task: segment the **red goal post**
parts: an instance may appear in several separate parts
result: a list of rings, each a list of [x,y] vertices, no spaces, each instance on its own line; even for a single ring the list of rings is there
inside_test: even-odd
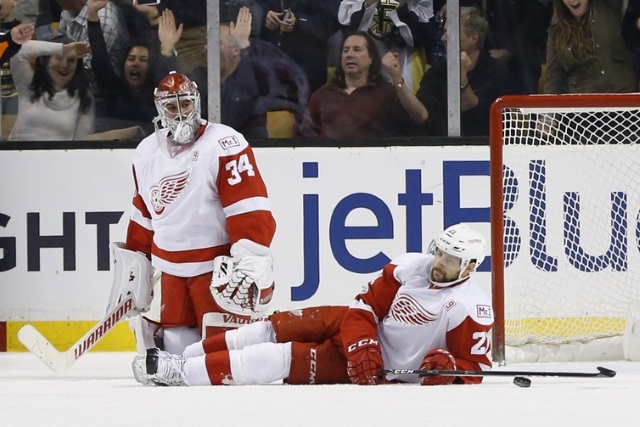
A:
[[[505,96],[493,102],[490,119],[492,296],[495,314],[493,338],[493,358],[495,363],[514,361],[580,360],[621,358],[621,339],[628,304],[640,298],[640,94],[585,94],[581,95],[549,95]]]

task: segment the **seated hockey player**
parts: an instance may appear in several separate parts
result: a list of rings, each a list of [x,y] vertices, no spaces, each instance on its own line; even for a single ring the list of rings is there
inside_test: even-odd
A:
[[[412,382],[424,385],[441,385],[453,383],[480,383],[483,377],[395,375],[381,375],[380,369],[490,370],[491,366],[490,355],[490,333],[494,322],[490,301],[470,275],[485,258],[485,243],[482,235],[465,225],[459,224],[446,229],[431,245],[429,254],[409,253],[400,256],[384,267],[380,275],[369,284],[367,291],[357,296],[349,307],[323,306],[273,314],[265,321],[260,321],[207,338],[186,348],[182,356],[172,355],[158,349],[147,349],[146,368],[152,382],[159,385],[185,385],[262,384],[283,380],[290,384],[321,384],[350,383],[370,385],[392,382]]]
[[[200,114],[200,94],[196,84],[182,74],[171,72],[162,79],[155,91],[155,104],[159,114],[154,121],[157,130],[137,145],[133,161],[133,174],[135,189],[125,245],[111,246],[123,259],[119,277],[115,277],[108,307],[113,307],[129,293],[133,294],[136,311],[142,313],[148,311],[152,300],[153,282],[150,275],[155,267],[160,273],[161,298],[160,323],[156,324],[143,317],[134,316],[131,321],[140,355],[155,345],[161,327],[163,350],[180,355],[187,346],[202,339],[204,315],[219,315],[218,319],[235,318],[247,322],[264,314],[273,295],[274,285],[270,246],[275,230],[275,224],[268,195],[251,147],[242,135],[226,125],[204,121]],[[147,382],[143,357],[134,361],[133,368],[137,381]],[[223,322],[218,322],[218,332],[225,330]],[[137,272],[136,280],[131,279],[132,272]]]

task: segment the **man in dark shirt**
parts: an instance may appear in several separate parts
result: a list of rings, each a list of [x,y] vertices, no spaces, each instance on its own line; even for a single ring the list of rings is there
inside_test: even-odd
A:
[[[502,95],[513,93],[508,70],[494,59],[484,47],[485,38],[489,28],[486,20],[477,8],[464,7],[460,9],[460,103],[462,136],[489,135],[489,115],[491,105],[495,99]],[[442,60],[426,72],[421,80],[420,87],[415,95],[421,104],[413,104],[415,111],[408,110],[411,116],[429,135],[446,135],[448,127],[447,72],[447,64]],[[446,45],[448,35],[444,33],[443,40]]]

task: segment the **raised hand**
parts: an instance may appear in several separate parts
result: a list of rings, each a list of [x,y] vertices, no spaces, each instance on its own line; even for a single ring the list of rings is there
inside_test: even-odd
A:
[[[160,17],[158,21],[158,35],[161,46],[161,54],[165,56],[172,56],[176,45],[182,36],[183,28],[183,23],[176,27],[174,14],[171,10],[165,9]]]
[[[251,31],[252,15],[248,7],[242,7],[239,11],[235,24],[230,22],[230,34],[236,41],[240,49],[248,47],[250,43],[249,39]]]
[[[109,0],[88,0],[86,4],[87,4],[87,20],[94,22],[98,22],[99,20],[98,14],[97,14],[99,10],[105,7]]]
[[[394,52],[387,52],[382,58],[381,60],[383,68],[389,75],[394,83],[402,81],[402,71],[400,66],[398,57],[398,53]]]
[[[79,58],[86,56],[90,52],[90,48],[88,44],[83,42],[71,42],[73,43],[63,44],[63,54],[68,55],[72,57]]]
[[[133,4],[134,8],[147,17],[151,25],[157,25],[159,18],[158,13],[158,9],[156,5],[140,5],[137,0],[133,0]]]
[[[23,44],[30,40],[35,32],[35,28],[33,24],[22,23],[16,26],[11,29],[11,37],[14,42],[18,44]]]
[[[108,2],[108,0],[87,0],[87,6],[89,11],[93,11],[91,10],[97,11],[105,7]]]

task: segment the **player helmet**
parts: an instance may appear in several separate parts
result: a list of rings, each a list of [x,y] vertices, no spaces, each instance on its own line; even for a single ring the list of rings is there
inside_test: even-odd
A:
[[[155,104],[162,126],[169,129],[174,143],[181,145],[191,142],[195,136],[201,122],[200,110],[201,112],[200,95],[196,83],[192,81],[182,74],[173,71],[161,80],[154,92],[155,98]]]
[[[460,272],[459,278],[452,282],[446,283],[437,283],[441,286],[449,286],[459,282],[463,273],[471,262],[475,262],[474,272],[478,268],[485,258],[485,241],[482,235],[465,224],[458,224],[450,227],[445,230],[434,240],[430,246],[430,251],[434,253],[436,248],[447,254],[461,259]]]

